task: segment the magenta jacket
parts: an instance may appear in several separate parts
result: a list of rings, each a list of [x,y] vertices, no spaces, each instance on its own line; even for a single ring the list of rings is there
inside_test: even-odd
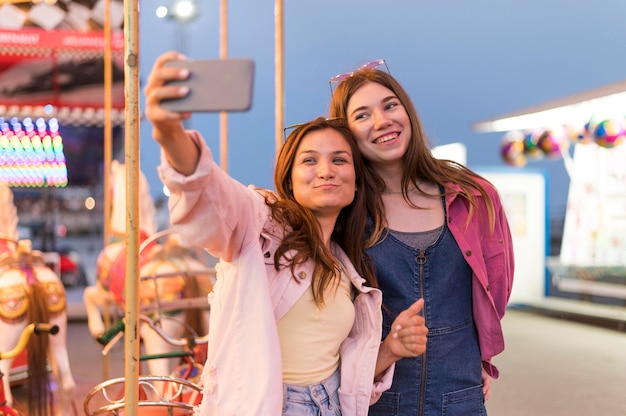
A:
[[[466,224],[468,216],[468,205],[466,200],[454,195],[446,197],[448,226],[473,272],[473,314],[477,330],[483,368],[494,378],[498,377],[498,370],[491,362],[491,358],[504,350],[504,340],[501,324],[511,292],[514,272],[513,244],[507,219],[497,190],[485,180],[480,181],[490,195],[495,207],[495,228],[492,235],[490,232],[489,221],[484,200],[477,190],[476,197],[479,207],[474,213],[470,223]],[[456,184],[447,184],[448,188],[456,191],[461,190]]]
[[[200,160],[195,173],[186,177],[174,170],[163,156],[158,173],[171,193],[169,204],[171,224],[189,244],[205,248],[221,260],[216,267],[217,280],[208,298],[211,308],[208,353],[202,376],[203,399],[195,414],[205,416],[243,415],[258,416],[278,416],[282,414],[283,400],[281,357],[276,322],[287,312],[310,285],[313,268],[312,261],[298,266],[295,274],[299,279],[295,282],[289,269],[274,270],[273,260],[282,230],[271,220],[270,211],[262,195],[251,187],[246,187],[230,177],[213,161],[210,150],[197,132],[188,132],[201,151]],[[365,280],[359,276],[342,250],[334,245],[333,252],[346,267],[346,271],[358,293],[354,302],[356,315],[353,328],[341,347],[341,381],[339,396],[343,414],[349,416],[367,415],[369,408],[391,384],[394,365],[386,371],[380,381],[374,383],[374,372],[382,332],[381,291],[364,285]]]

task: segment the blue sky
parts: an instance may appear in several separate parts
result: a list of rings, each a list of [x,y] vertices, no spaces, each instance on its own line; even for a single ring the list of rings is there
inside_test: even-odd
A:
[[[554,99],[623,80],[625,66],[623,18],[626,14],[626,2],[622,0],[535,0],[513,1],[491,0],[456,0],[440,2],[415,0],[372,1],[284,1],[285,115],[286,124],[298,123],[326,113],[330,95],[328,80],[333,75],[351,70],[365,62],[380,58],[387,60],[390,71],[405,87],[413,98],[428,135],[435,146],[460,141],[467,146],[469,167],[477,169],[486,166],[508,168],[500,159],[499,146],[503,133],[475,133],[471,128],[472,123]],[[271,187],[275,152],[274,125],[274,2],[266,0],[242,0],[228,4],[228,54],[232,57],[250,57],[256,61],[256,69],[253,107],[249,112],[229,114],[228,172],[242,183]],[[167,0],[142,5],[140,16],[140,75],[145,79],[156,57],[167,50],[178,49],[195,59],[219,57],[219,1],[201,1],[199,17],[185,24],[156,18],[154,11],[158,5],[168,5]],[[527,168],[544,170],[548,175],[550,217],[563,216],[569,180],[561,161],[528,162]],[[162,186],[155,171],[159,161],[158,147],[153,140],[149,123],[141,122],[141,168],[148,178],[154,197],[159,198]],[[189,126],[200,131],[219,158],[219,123],[216,114],[195,114]]]

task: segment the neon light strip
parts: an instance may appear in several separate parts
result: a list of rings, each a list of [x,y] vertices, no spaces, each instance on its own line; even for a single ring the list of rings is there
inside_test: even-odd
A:
[[[11,187],[65,187],[68,183],[66,161],[63,149],[62,138],[58,131],[59,126],[56,119],[51,119],[47,122],[43,119],[37,119],[34,124],[30,118],[20,120],[13,118],[8,121],[0,117],[0,180],[4,182]]]

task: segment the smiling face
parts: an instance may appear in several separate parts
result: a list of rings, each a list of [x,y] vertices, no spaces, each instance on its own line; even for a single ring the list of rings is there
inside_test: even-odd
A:
[[[375,82],[368,82],[363,85],[351,96],[346,108],[346,116],[349,127],[357,139],[359,148],[363,156],[371,162],[373,166],[400,162],[407,149],[411,138],[411,126],[409,117],[405,108],[398,97],[389,89]]]
[[[303,206],[309,209],[318,217],[337,217],[342,209],[350,204],[354,199],[356,187],[356,177],[352,151],[350,146],[344,137],[334,129],[327,128],[309,132],[302,139],[297,148],[291,172],[291,184],[295,200]]]

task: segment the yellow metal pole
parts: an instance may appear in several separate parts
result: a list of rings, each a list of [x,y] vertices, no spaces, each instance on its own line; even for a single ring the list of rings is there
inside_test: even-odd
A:
[[[284,114],[284,27],[283,0],[275,0],[275,140],[277,153],[281,147],[283,142]]]
[[[112,156],[112,135],[111,116],[112,100],[111,35],[111,31],[110,0],[105,0],[104,37],[104,184],[103,182],[104,196],[103,241],[103,247],[106,247],[110,239],[111,196],[109,191],[110,183],[110,168]],[[109,379],[109,355],[103,355],[103,380]],[[110,327],[110,307],[107,303],[103,309],[105,328]]]
[[[111,120],[112,100],[112,54],[110,6],[110,0],[105,0],[105,7],[104,34],[104,222],[103,233],[105,246],[109,243],[109,239],[111,230],[110,224],[111,208],[111,196],[109,191],[110,183],[110,168],[112,156],[112,124]]]
[[[221,167],[224,171],[228,172],[228,116],[227,112],[220,112],[220,157]],[[228,47],[228,19],[227,0],[221,0],[220,13],[220,59],[226,59],[228,55],[227,45]]]
[[[125,0],[124,26],[125,44],[125,139],[127,187],[126,191],[127,203],[126,228],[127,232],[126,239],[127,256],[125,288],[125,414],[132,415],[138,415],[138,384],[140,361],[139,319],[138,315],[139,307],[139,214],[139,136],[139,50],[138,21],[139,0]]]

